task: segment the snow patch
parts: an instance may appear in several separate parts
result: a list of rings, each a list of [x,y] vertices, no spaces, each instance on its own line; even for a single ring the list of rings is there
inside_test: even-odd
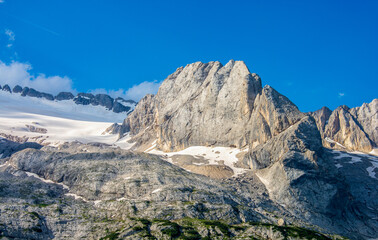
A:
[[[70,193],[66,193],[65,196],[70,196],[75,198],[73,199],[77,199],[75,200],[79,199],[85,202],[88,202],[88,200],[87,200],[81,196],[80,196],[76,194]]]
[[[160,187],[159,189],[154,189],[156,190],[152,191],[152,193],[156,193],[160,191],[161,191]]]
[[[66,185],[62,183],[58,183],[51,180],[48,180],[38,176],[37,174],[25,171],[24,171],[27,175],[27,176],[36,178],[46,183],[52,184],[56,184],[62,186],[64,189],[69,190],[69,187]]]
[[[338,163],[339,164],[334,165],[338,168],[344,167],[342,165]]]
[[[156,145],[156,140],[153,145],[146,152],[159,155],[164,156],[166,160],[172,163],[172,156],[177,155],[190,155],[194,157],[200,156],[209,161],[209,164],[215,165],[219,165],[219,161],[223,160],[225,165],[229,167],[233,170],[235,176],[242,174],[247,171],[247,169],[235,167],[234,164],[238,162],[237,154],[248,151],[248,148],[242,150],[237,148],[225,147],[215,147],[195,146],[189,147],[181,151],[175,152],[170,152],[166,153],[153,148],[154,145]]]
[[[343,148],[347,148],[346,147],[339,143],[327,137],[325,139],[327,142],[336,144],[341,147]]]

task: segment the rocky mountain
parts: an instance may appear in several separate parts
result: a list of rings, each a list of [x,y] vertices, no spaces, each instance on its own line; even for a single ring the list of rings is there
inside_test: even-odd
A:
[[[18,144],[9,139],[0,141],[0,150],[4,155],[0,160],[0,236],[22,239],[64,239],[277,239],[377,239],[378,225],[376,217],[378,213],[378,156],[345,151],[355,146],[366,152],[372,149],[377,135],[376,109],[377,101],[352,109],[342,107],[332,111],[326,108],[313,113],[303,113],[287,98],[268,85],[263,87],[259,75],[251,73],[243,61],[231,61],[223,66],[220,62],[195,63],[179,68],[163,82],[157,94],[145,96],[121,124],[113,124],[101,130],[102,135],[93,137],[94,142],[69,141],[63,144],[27,145]],[[69,98],[80,105],[99,105],[114,109],[117,101],[103,95],[60,93],[55,99]],[[112,138],[120,133],[120,144],[108,144],[97,140]],[[42,128],[43,124],[29,124],[29,131]],[[332,149],[336,146],[343,145],[342,152]],[[10,128],[10,134],[17,130]]]
[[[354,188],[353,184],[336,178],[341,172],[335,165],[333,153],[325,149],[321,142],[327,142],[330,131],[336,135],[330,124],[338,115],[323,109],[314,115],[303,113],[288,99],[269,86],[262,87],[260,79],[257,74],[251,73],[242,61],[231,61],[224,66],[217,62],[203,63],[199,62],[188,65],[184,68],[179,68],[163,82],[156,96],[146,96],[137,106],[134,112],[125,119],[120,134],[131,134],[131,141],[135,143],[133,149],[150,151],[151,147],[164,152],[178,151],[193,146],[207,146],[211,147],[226,146],[247,149],[236,164],[240,167],[252,170],[268,191],[270,199],[311,224],[328,228],[330,221],[337,219],[335,225],[344,225],[339,233],[351,236],[350,229],[356,224],[363,226],[359,235],[373,233],[377,228],[377,223],[360,221],[362,213],[369,220],[375,212],[363,211],[357,214],[352,209],[361,207],[362,202],[369,201],[374,209],[378,209],[375,201],[365,196],[354,195],[356,202],[337,206],[336,202],[347,202],[352,193],[349,189]],[[367,105],[362,109],[357,109],[350,112],[349,128],[352,119],[357,127],[363,126],[356,119],[357,113],[368,123],[374,115],[373,107]],[[366,167],[363,171],[370,183],[376,182],[376,163],[374,159],[363,166],[371,166],[372,176]],[[370,141],[362,133],[352,137],[349,141],[362,146]],[[372,150],[368,147],[364,148],[365,152]],[[377,124],[373,122],[372,129],[376,128]],[[320,134],[318,127],[325,130]],[[372,184],[367,189],[375,188]],[[344,215],[348,215],[346,223]],[[342,112],[342,117],[347,113]]]
[[[127,113],[131,112],[134,108],[137,103],[132,100],[126,100],[120,97],[114,99],[108,95],[104,94],[98,94],[94,95],[90,93],[79,93],[75,96],[69,92],[61,92],[54,96],[51,94],[40,92],[32,88],[26,87],[22,88],[21,86],[17,85],[11,90],[10,86],[6,84],[2,88],[0,85],[0,90],[6,91],[11,93],[15,93],[19,94],[24,97],[27,96],[37,98],[42,98],[46,99],[50,101],[54,101],[73,100],[76,104],[83,105],[103,106],[103,107],[116,113],[120,113],[123,112]]]
[[[292,102],[269,86],[262,88],[260,77],[256,74],[251,74],[243,62],[239,61],[231,61],[224,66],[217,62],[211,62],[206,64],[199,62],[178,69],[163,82],[156,96],[145,96],[132,114],[124,121],[122,134],[129,131],[136,136],[137,146],[144,144],[144,136],[138,139],[139,133],[143,131],[145,135],[152,131],[156,137],[147,139],[152,140],[157,139],[157,147],[165,151],[179,150],[194,145],[204,145],[233,146],[240,148],[248,146],[254,147],[265,142],[298,121],[304,116]]]
[[[351,108],[344,105],[339,107],[333,111],[332,111],[325,107],[317,111],[310,113],[316,120],[318,128],[323,138],[323,144],[327,147],[354,151],[369,152],[373,151],[374,149],[378,147],[378,99],[374,99],[371,103],[364,103],[361,107]]]

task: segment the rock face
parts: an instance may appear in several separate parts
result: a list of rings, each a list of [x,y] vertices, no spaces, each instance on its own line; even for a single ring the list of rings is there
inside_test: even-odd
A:
[[[61,92],[54,98],[59,101],[65,100],[69,100],[74,99],[74,95],[72,93],[68,92]]]
[[[22,91],[22,87],[18,85],[16,85],[13,89],[13,93],[21,93]]]
[[[327,147],[339,149],[345,149],[355,151],[369,152],[378,146],[378,99],[374,99],[371,103],[367,104],[365,103],[360,107],[353,108],[351,109],[346,106],[340,106],[332,112],[327,108],[323,108],[310,114],[316,119],[318,128],[322,135],[323,139],[323,144]]]
[[[21,93],[21,96],[26,96],[40,98],[44,98],[51,101],[55,99],[54,98],[53,95],[47,93],[41,92],[38,91],[32,88],[24,87],[21,91],[21,87],[17,85],[18,86],[15,86],[13,90],[17,90],[13,92],[16,93]]]
[[[124,121],[122,133],[130,132],[133,136],[141,136],[133,139],[140,144],[154,135],[157,140],[157,146],[164,151],[180,150],[189,146],[202,145],[235,146],[241,148],[247,146],[254,147],[265,142],[298,121],[304,116],[293,103],[269,86],[262,88],[258,74],[250,73],[243,61],[231,61],[224,66],[217,62],[211,62],[206,64],[199,62],[188,65],[184,68],[179,68],[163,82],[156,96],[146,96],[138,105],[133,113]]]
[[[117,113],[122,112],[128,112],[134,108],[136,104],[137,103],[131,100],[126,100],[120,97],[118,97],[114,100],[113,107],[113,111]]]
[[[12,92],[9,86],[9,84],[8,86],[7,84],[3,86],[2,89],[3,91]]]

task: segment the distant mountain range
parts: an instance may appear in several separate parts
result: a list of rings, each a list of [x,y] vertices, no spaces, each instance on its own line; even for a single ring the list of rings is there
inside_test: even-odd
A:
[[[26,96],[38,98],[42,98],[51,101],[56,101],[73,100],[76,104],[85,105],[101,106],[116,113],[126,112],[127,113],[133,110],[136,104],[136,102],[132,100],[126,100],[120,97],[115,98],[115,99],[106,94],[98,94],[94,95],[90,93],[79,93],[75,96],[70,92],[61,92],[55,96],[51,94],[38,91],[32,88],[26,87],[22,87],[18,85],[14,86],[13,89],[7,84],[3,86],[0,86],[0,90],[7,91],[7,92],[20,94],[22,96]]]

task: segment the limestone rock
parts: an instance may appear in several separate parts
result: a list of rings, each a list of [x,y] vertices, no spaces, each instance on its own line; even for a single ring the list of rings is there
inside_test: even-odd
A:
[[[378,147],[378,99],[374,99],[371,103],[365,103],[360,107],[352,108],[350,112],[357,120],[359,124],[364,131],[372,142],[373,147]]]
[[[355,151],[370,152],[374,148],[378,146],[378,99],[374,99],[371,103],[367,104],[365,103],[360,107],[353,108],[351,109],[346,106],[340,106],[332,112],[327,108],[323,108],[315,112],[309,113],[316,119],[318,128],[321,133],[323,140],[323,145],[330,148]]]

